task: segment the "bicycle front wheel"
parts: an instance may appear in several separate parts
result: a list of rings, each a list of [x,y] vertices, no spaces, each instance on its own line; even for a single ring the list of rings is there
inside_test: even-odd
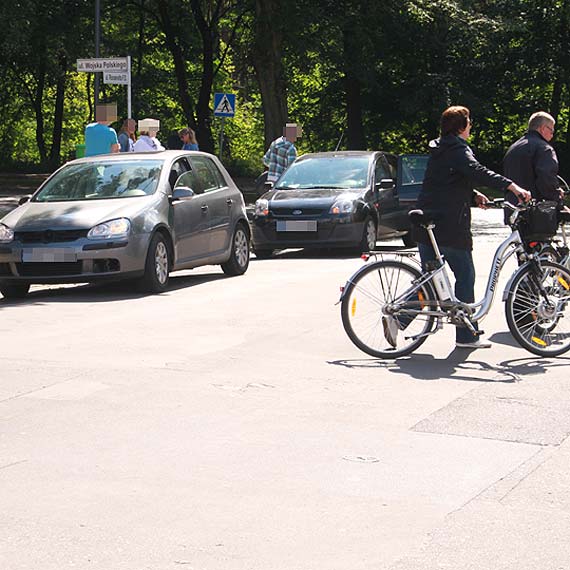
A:
[[[419,270],[409,265],[396,261],[387,260],[373,263],[357,274],[351,279],[344,292],[341,307],[341,315],[344,328],[351,341],[360,349],[370,355],[381,358],[394,358],[410,354],[426,341],[426,333],[431,332],[435,317],[427,313],[430,308],[434,309],[437,304],[435,294],[429,283],[421,286],[414,285],[421,275]],[[391,312],[387,310],[387,306],[397,309]]]
[[[522,269],[514,279],[508,292],[505,308],[507,322],[512,335],[521,346],[532,353],[541,356],[557,356],[570,350],[570,317],[566,310],[570,301],[570,272],[564,266],[548,261],[542,261],[539,268],[530,265]]]

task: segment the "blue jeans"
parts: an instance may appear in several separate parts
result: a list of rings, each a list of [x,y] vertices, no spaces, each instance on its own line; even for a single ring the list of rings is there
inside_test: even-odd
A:
[[[475,270],[471,251],[444,246],[440,246],[440,250],[452,271],[455,278],[455,285],[454,292],[458,300],[467,303],[474,303]],[[461,326],[456,326],[456,342],[466,343],[476,341],[477,337],[468,328]],[[418,247],[422,264],[425,270],[426,262],[431,261],[436,259],[432,246],[420,243]],[[477,325],[475,322],[474,326],[477,330]]]

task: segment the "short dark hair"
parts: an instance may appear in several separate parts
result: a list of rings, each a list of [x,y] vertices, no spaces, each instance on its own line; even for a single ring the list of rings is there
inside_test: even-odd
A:
[[[441,136],[449,135],[450,134],[457,135],[466,128],[470,119],[470,113],[469,109],[463,106],[451,106],[444,111],[441,116],[440,123]]]

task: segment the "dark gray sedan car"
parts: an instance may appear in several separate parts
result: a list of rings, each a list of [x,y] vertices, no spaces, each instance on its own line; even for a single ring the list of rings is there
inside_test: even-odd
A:
[[[247,270],[249,262],[249,229],[243,196],[216,156],[201,152],[165,151],[144,154],[126,153],[85,158],[67,163],[47,179],[29,201],[10,212],[0,220],[0,292],[6,297],[24,297],[32,283],[90,282],[106,279],[136,278],[144,291],[160,292],[166,289],[171,271],[218,263],[227,275],[241,275]]]
[[[257,200],[252,223],[254,253],[259,257],[269,257],[275,250],[289,248],[356,248],[360,251],[369,251],[375,248],[377,239],[402,238],[408,247],[413,244],[409,231],[410,225],[407,213],[415,202],[422,182],[428,158],[424,155],[397,155],[376,151],[337,151],[306,154],[296,159],[282,175],[272,188]]]

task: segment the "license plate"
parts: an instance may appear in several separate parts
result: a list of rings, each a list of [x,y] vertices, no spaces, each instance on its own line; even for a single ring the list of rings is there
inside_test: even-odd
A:
[[[77,262],[77,256],[73,248],[25,248],[22,252],[22,262],[44,262],[48,263],[61,262]]]
[[[277,220],[276,232],[317,232],[317,220]]]

